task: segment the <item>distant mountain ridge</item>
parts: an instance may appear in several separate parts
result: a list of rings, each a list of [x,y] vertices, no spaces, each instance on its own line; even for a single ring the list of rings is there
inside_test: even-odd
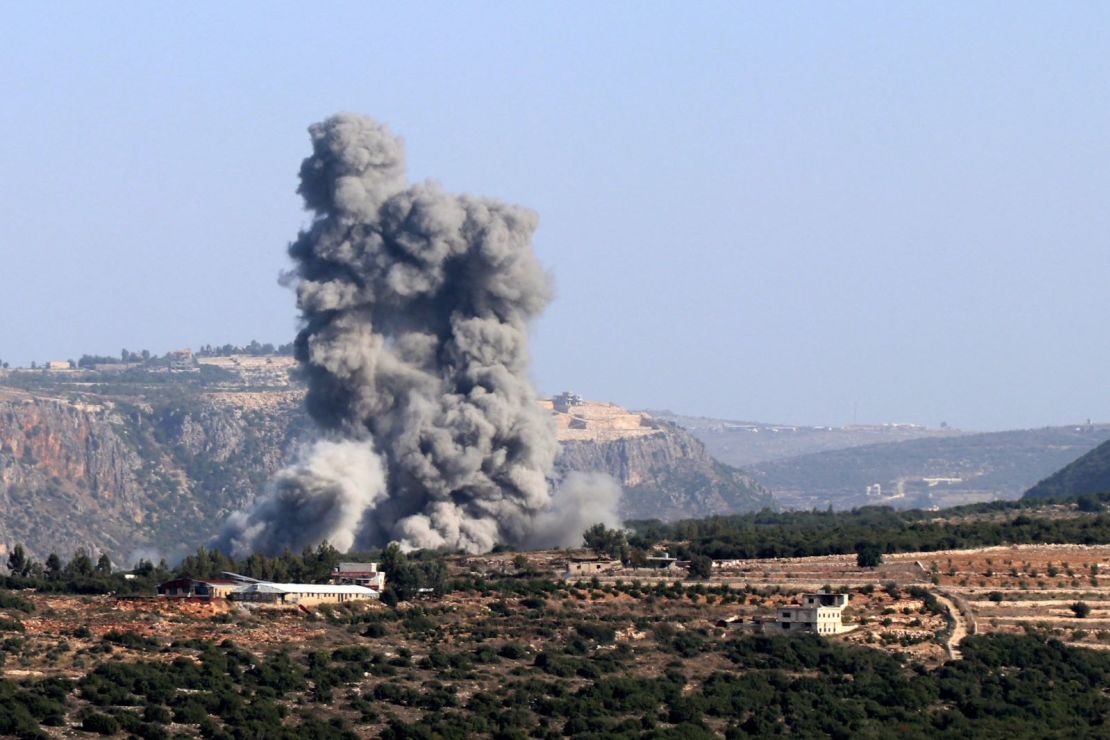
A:
[[[818,452],[922,438],[936,438],[956,436],[970,433],[949,428],[934,429],[912,424],[883,424],[840,426],[814,426],[720,419],[677,414],[670,411],[646,411],[653,416],[674,423],[689,431],[701,440],[714,457],[731,465],[742,467]]]
[[[1067,498],[1099,493],[1110,492],[1110,440],[1100,445],[1039,482],[1024,493],[1023,499]]]
[[[655,412],[660,417],[680,424],[705,443],[712,456],[734,465],[740,465],[773,494],[782,507],[800,509],[833,507],[841,509],[870,504],[929,508],[1020,497],[1029,487],[1110,438],[1110,425],[1084,425],[985,433],[973,433],[950,429],[934,429],[902,424],[842,427],[813,427],[733,421]]]
[[[821,508],[830,505],[840,509],[869,504],[882,504],[905,508],[939,508],[993,500],[1019,498],[1032,484],[1110,438],[1110,425],[1096,425],[985,433],[944,438],[919,439],[816,453],[751,466],[747,469],[759,483],[772,490],[782,505],[791,508]]]

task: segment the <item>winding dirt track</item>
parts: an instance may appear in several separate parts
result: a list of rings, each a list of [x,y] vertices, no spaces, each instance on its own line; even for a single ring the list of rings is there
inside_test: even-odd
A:
[[[937,591],[933,591],[935,597],[947,610],[954,621],[954,628],[945,646],[950,658],[954,660],[960,660],[962,656],[958,648],[959,644],[967,634],[967,625],[962,615],[954,602],[947,596]]]

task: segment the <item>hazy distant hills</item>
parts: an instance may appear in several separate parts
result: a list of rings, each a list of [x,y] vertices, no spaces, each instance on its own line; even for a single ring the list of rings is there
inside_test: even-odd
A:
[[[1110,442],[1109,440],[1057,471],[1028,490],[1023,497],[1027,499],[1073,497],[1096,493],[1110,492]]]
[[[714,457],[733,464],[741,464],[761,484],[772,491],[780,505],[789,508],[843,508],[871,504],[893,505],[900,508],[948,506],[987,500],[1016,498],[1036,483],[1110,438],[1110,425],[1090,425],[985,433],[972,433],[907,426],[824,428],[732,422],[668,415],[704,442]]]
[[[669,411],[649,411],[653,416],[670,421],[690,431],[702,441],[713,456],[729,464],[744,467],[754,464],[823,451],[924,438],[938,438],[956,436],[966,433],[952,429],[933,429],[911,424],[858,425],[841,427],[776,424],[718,419],[677,414]]]

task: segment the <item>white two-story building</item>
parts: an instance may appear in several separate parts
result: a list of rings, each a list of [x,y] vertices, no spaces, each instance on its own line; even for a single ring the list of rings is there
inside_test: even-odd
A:
[[[842,619],[842,613],[849,600],[848,593],[831,593],[821,592],[803,594],[801,606],[779,607],[773,620],[762,620],[762,628],[765,633],[811,632],[826,635],[838,634],[847,631]]]

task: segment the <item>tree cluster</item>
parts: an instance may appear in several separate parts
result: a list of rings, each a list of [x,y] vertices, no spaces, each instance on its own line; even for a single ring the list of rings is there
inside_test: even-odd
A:
[[[248,345],[238,346],[231,344],[217,345],[205,344],[197,350],[196,355],[205,357],[214,356],[247,355],[255,356],[276,355],[292,356],[294,352],[294,346],[292,342],[275,346],[271,343],[260,343],[256,340],[252,340]]]
[[[135,570],[136,579],[124,579],[122,573],[113,573],[113,564],[106,553],[101,553],[95,562],[86,548],[78,548],[70,560],[65,562],[55,553],[50,553],[44,562],[38,562],[28,555],[22,544],[16,544],[9,553],[6,563],[9,575],[0,579],[0,585],[9,588],[33,588],[42,591],[92,594],[113,592],[132,593],[152,584],[159,577],[168,575],[169,571],[164,561],[157,566],[141,559]]]
[[[655,520],[627,522],[637,541],[644,543],[664,541],[680,542],[678,556],[686,558],[701,554],[715,559],[797,557],[856,553],[867,568],[884,554],[969,548],[1028,543],[1092,544],[1110,541],[1110,514],[1097,513],[1092,516],[1061,517],[1036,511],[1046,505],[1045,501],[996,503],[945,510],[942,517],[936,512],[898,511],[888,507],[869,506],[842,512],[765,512],[664,523]],[[1008,520],[973,515],[998,511],[1013,511],[1017,514]]]

